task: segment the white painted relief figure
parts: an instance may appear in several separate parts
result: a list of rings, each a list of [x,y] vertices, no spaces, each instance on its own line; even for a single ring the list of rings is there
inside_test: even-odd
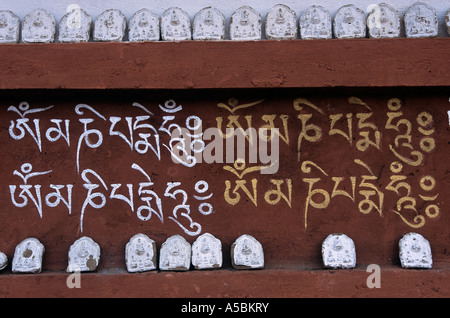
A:
[[[282,4],[278,4],[271,8],[269,12],[266,16],[265,26],[265,30],[267,39],[280,40],[284,40],[295,39],[297,36],[297,20],[295,12],[287,6]]]
[[[394,8],[389,5],[385,3],[380,3],[382,4],[372,6],[372,11],[368,14],[367,23],[368,33],[370,38],[396,38],[400,36],[400,20],[399,16],[397,12]]]
[[[65,14],[61,19],[59,24],[59,28],[58,41],[64,43],[72,43],[87,42],[89,41],[92,22],[92,18],[83,10],[77,6],[75,6]]]
[[[8,10],[0,10],[0,43],[19,43],[20,21],[19,17],[12,12]]]
[[[356,252],[354,243],[352,239],[344,234],[340,233],[338,234],[331,234],[323,241],[322,248],[322,252],[323,264],[325,268],[352,268],[356,266]]]
[[[160,257],[159,266],[160,270],[175,271],[188,271],[190,267],[191,257],[191,246],[182,236],[178,235],[173,235],[166,240],[162,245],[160,251]]]
[[[45,249],[43,244],[41,244],[39,240],[35,238],[28,238],[23,240],[20,244],[16,246],[12,264],[12,273],[37,273],[41,272],[42,268],[42,262],[43,256]]]
[[[450,36],[450,8],[446,13],[445,17],[445,21],[447,30],[447,32]]]
[[[125,259],[128,272],[143,272],[152,270],[156,269],[156,246],[155,242],[146,235],[141,233],[140,233],[133,236],[127,244],[125,252]]]
[[[187,13],[181,9],[177,7],[171,7],[164,12],[161,18],[161,34],[162,40],[167,41],[176,41],[191,40],[191,24],[190,19]]]
[[[364,12],[360,9],[352,5],[345,5],[338,10],[334,18],[333,26],[335,37],[340,39],[359,38],[364,38],[366,35],[366,20]]]
[[[232,266],[236,269],[258,269],[264,267],[264,255],[262,246],[260,242],[250,235],[243,234],[232,244],[231,249],[231,256]]]
[[[318,5],[314,5],[306,9],[299,18],[300,38],[305,39],[332,39],[332,30],[331,17],[330,13],[326,9]]]
[[[124,38],[126,27],[126,18],[124,14],[119,10],[115,9],[108,9],[101,13],[96,19],[94,24],[94,28],[93,37],[94,41],[106,41],[121,42]]]
[[[220,240],[216,238],[210,233],[205,233],[198,237],[192,246],[192,262],[193,266],[197,269],[207,269],[220,268],[222,265],[222,245]]]
[[[68,263],[67,272],[78,272],[95,271],[99,263],[100,259],[100,249],[99,245],[90,238],[86,236],[84,236],[74,242],[71,246],[68,253]]]
[[[231,40],[241,41],[250,40],[261,40],[261,15],[252,8],[248,6],[242,6],[233,13],[230,19],[230,36]]]
[[[410,7],[409,7],[404,16],[405,31],[406,37],[412,38],[425,37],[432,37],[437,36],[438,32],[438,23],[436,10],[432,7],[425,3],[420,2],[416,2]]]
[[[54,42],[55,34],[56,22],[54,18],[49,12],[44,9],[39,8],[34,10],[24,17],[22,25],[22,41],[25,43],[49,43]]]
[[[158,15],[147,9],[143,8],[135,13],[129,22],[128,29],[128,35],[129,41],[133,42],[144,41],[158,41],[160,38],[160,20]]]
[[[193,22],[193,40],[223,40],[225,36],[225,17],[220,11],[215,8],[210,7],[206,7],[199,11],[195,16]]]
[[[2,252],[0,252],[0,270],[2,270],[6,267],[8,263],[8,259],[6,254]]]
[[[432,256],[431,249],[429,241],[419,234],[411,232],[404,235],[399,242],[399,255],[402,268],[432,268]]]

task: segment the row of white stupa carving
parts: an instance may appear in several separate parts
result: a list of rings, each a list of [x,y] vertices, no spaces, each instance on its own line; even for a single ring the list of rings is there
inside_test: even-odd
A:
[[[394,8],[385,3],[373,6],[366,19],[365,12],[353,5],[345,5],[339,9],[332,20],[329,12],[321,6],[314,5],[303,11],[298,20],[295,12],[286,5],[279,4],[271,8],[265,19],[265,35],[267,39],[282,40],[301,38],[302,39],[323,39],[338,38],[363,38],[367,36],[374,38],[391,38],[400,37],[400,16]],[[93,25],[92,41],[122,41],[126,38],[130,41],[156,41],[211,40],[225,40],[225,16],[214,7],[205,7],[195,15],[192,25],[189,15],[179,7],[170,7],[160,17],[148,9],[140,9],[128,22],[125,16],[119,9],[107,9],[97,17]],[[88,13],[74,4],[60,20],[57,39],[56,40],[56,20],[46,9],[36,9],[25,16],[21,24],[19,18],[10,10],[0,10],[0,43],[19,43],[21,39],[25,43],[40,43],[61,42],[66,43],[90,41],[92,20]],[[408,8],[403,17],[406,37],[435,37],[438,33],[438,22],[436,10],[427,4],[418,2]],[[230,19],[229,34],[231,40],[262,40],[262,29],[261,15],[250,6],[242,6],[233,13]],[[447,29],[450,35],[450,9],[446,15]]]
[[[195,269],[213,269],[222,267],[222,242],[210,233],[205,233],[197,238],[191,246],[181,235],[174,235],[168,238],[162,245],[160,250],[159,269],[165,271],[189,271],[191,262]],[[322,243],[322,256],[324,268],[354,268],[356,264],[356,254],[354,241],[346,235],[341,233],[336,233],[328,236]],[[140,233],[135,235],[130,239],[125,248],[125,260],[128,272],[143,272],[157,269],[156,253],[156,243],[145,234]],[[399,255],[402,268],[432,268],[432,257],[430,244],[421,234],[411,232],[403,236],[399,243]],[[259,269],[264,267],[264,255],[263,248],[260,242],[250,235],[244,234],[237,238],[231,247],[231,264],[236,269]],[[95,271],[100,261],[100,246],[89,237],[84,236],[73,243],[69,250],[67,272],[76,272]],[[45,249],[43,244],[35,238],[27,238],[16,247],[11,269],[15,273],[40,273],[42,266],[42,260]],[[0,251],[0,270],[6,268],[8,261],[7,256]]]

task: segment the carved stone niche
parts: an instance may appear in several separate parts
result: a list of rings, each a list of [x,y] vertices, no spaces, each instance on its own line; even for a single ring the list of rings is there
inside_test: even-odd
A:
[[[238,237],[231,247],[231,256],[232,266],[236,269],[259,269],[264,267],[264,255],[262,246],[260,242],[250,235],[245,234]]]
[[[225,18],[223,14],[217,9],[211,7],[207,7],[202,9],[194,16],[193,25],[193,40],[211,40],[215,41],[220,40],[224,40],[225,36]]]
[[[164,12],[161,18],[161,34],[162,40],[167,41],[176,41],[191,40],[191,25],[190,18],[186,12],[181,9],[177,7],[171,7]]]
[[[125,251],[125,260],[128,272],[143,272],[152,270],[156,269],[156,246],[155,242],[146,235],[140,233],[133,236],[127,244]]]
[[[394,8],[389,5],[385,3],[380,3],[382,4],[372,6],[372,11],[368,13],[367,22],[368,33],[370,38],[396,38],[400,36],[400,20],[399,16],[397,12]]]
[[[22,25],[22,41],[25,43],[49,43],[54,42],[55,36],[56,22],[53,16],[49,12],[44,9],[39,8],[34,10],[24,17]]]
[[[20,34],[20,21],[19,17],[12,12],[8,10],[0,10],[0,43],[18,43]]]
[[[335,269],[344,268],[342,269],[354,268],[356,265],[356,254],[355,247],[354,243],[352,239],[346,235],[341,233],[337,233],[335,234],[331,234],[323,241],[322,246],[322,254],[323,264],[325,268],[331,268]]]
[[[341,39],[360,38],[364,38],[366,35],[366,20],[364,12],[360,9],[351,4],[341,7],[337,12],[334,18],[333,25],[334,33],[336,38]]]
[[[447,32],[450,36],[450,8],[446,13],[445,17],[445,21],[447,29]]]
[[[173,235],[166,240],[162,245],[160,251],[160,255],[159,266],[160,270],[175,271],[188,271],[190,267],[191,257],[191,246],[182,236],[178,235]]]
[[[313,5],[303,12],[299,19],[300,34],[300,38],[305,39],[332,39],[332,29],[331,16],[329,12],[321,6],[317,5]]]
[[[404,18],[405,31],[406,37],[410,38],[429,37],[433,37],[437,36],[438,32],[438,23],[436,10],[432,7],[427,4],[421,2],[417,2],[410,6],[405,13]]]
[[[74,242],[71,246],[68,253],[68,266],[66,270],[68,272],[87,272],[96,270],[100,260],[100,249],[99,245],[90,238],[86,236],[84,236]]]
[[[192,263],[195,269],[209,269],[220,268],[222,265],[222,245],[220,240],[216,238],[210,233],[205,233],[197,238],[192,247]]]
[[[129,22],[128,29],[128,35],[129,41],[133,42],[144,41],[159,41],[160,37],[160,20],[158,15],[147,9],[143,8],[135,13]]]
[[[71,10],[64,15],[61,19],[59,24],[59,28],[58,41],[64,43],[73,43],[88,42],[90,37],[90,33],[92,24],[92,18],[81,8],[78,7]]]
[[[296,39],[297,35],[297,18],[295,12],[287,6],[282,4],[278,4],[271,8],[271,9],[266,16],[265,26],[265,30],[267,39],[278,40],[287,40]]]
[[[423,236],[417,233],[410,232],[404,235],[399,242],[399,255],[402,268],[432,268],[432,256],[430,244]]]
[[[109,41],[116,42],[122,42],[125,34],[126,26],[126,18],[124,14],[119,10],[115,9],[108,9],[101,13],[96,19],[94,24],[94,28],[93,37],[94,41],[101,41],[105,42]]]
[[[0,270],[2,270],[6,267],[8,263],[8,259],[6,254],[2,252],[0,252]]]
[[[232,15],[230,19],[230,40],[241,41],[261,40],[261,17],[259,13],[249,6],[242,6],[235,11]]]
[[[40,273],[42,269],[42,262],[43,256],[45,249],[43,244],[41,244],[39,240],[35,238],[27,238],[20,243],[16,246],[12,264],[12,273]]]

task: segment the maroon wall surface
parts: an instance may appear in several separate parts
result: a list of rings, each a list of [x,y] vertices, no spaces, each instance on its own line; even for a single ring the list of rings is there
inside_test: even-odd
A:
[[[32,275],[12,274],[10,266],[0,274],[0,296],[45,296],[232,297],[421,296],[449,296],[449,185],[449,124],[448,63],[441,63],[435,57],[448,51],[448,39],[400,41],[312,41],[244,43],[172,43],[140,44],[88,43],[84,45],[12,45],[0,47],[6,57],[0,65],[1,157],[0,187],[1,249],[12,260],[16,245],[29,236],[37,238],[45,245],[43,273]],[[158,251],[169,235],[180,234],[192,244],[199,235],[209,232],[223,242],[224,269],[204,272],[128,274],[125,268],[125,245],[134,234],[143,233],[156,241]],[[101,246],[101,260],[96,273],[84,274],[85,289],[73,290],[66,286],[67,253],[71,244],[82,236],[89,236]],[[353,270],[329,271],[322,268],[321,243],[330,233],[346,233],[356,244],[357,268]],[[398,254],[398,240],[408,232],[418,232],[431,242],[434,269],[426,271],[401,269]],[[230,246],[242,234],[251,234],[264,245],[265,269],[241,272],[231,270]],[[264,129],[277,133],[279,144],[248,135],[232,147],[227,147],[227,128],[259,133]],[[376,263],[383,268],[386,287],[375,291],[366,287],[367,265]],[[244,148],[246,162],[225,156]],[[407,62],[399,54],[413,45],[418,46]],[[143,287],[147,282],[166,286],[157,292]],[[182,145],[190,157],[178,156]],[[437,44],[433,54],[426,47],[431,43]],[[373,59],[359,53],[372,50]],[[215,132],[215,139],[206,138],[206,132]],[[229,56],[229,67],[219,62]],[[172,133],[181,128],[182,139]],[[302,51],[310,62],[297,56]],[[205,146],[203,153],[190,151]],[[233,56],[239,45],[241,57]],[[268,165],[273,173],[263,173]],[[272,52],[280,52],[275,61]],[[263,152],[266,144],[272,152]]]

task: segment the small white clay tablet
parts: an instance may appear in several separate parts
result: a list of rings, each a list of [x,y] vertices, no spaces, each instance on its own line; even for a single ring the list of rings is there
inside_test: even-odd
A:
[[[191,40],[191,24],[190,19],[187,13],[181,9],[177,7],[171,7],[164,12],[161,18],[161,36],[163,41],[176,41]]]
[[[447,29],[447,32],[450,36],[450,9],[449,9],[446,14],[445,17],[445,21]]]
[[[432,257],[431,248],[429,243],[421,234],[410,232],[412,233],[405,234],[399,242],[399,255],[402,268],[432,268]]]
[[[160,257],[159,266],[160,270],[175,271],[188,271],[190,267],[191,257],[191,246],[182,236],[178,235],[173,235],[166,240],[162,245],[160,251]]]
[[[405,31],[406,37],[410,38],[427,37],[433,37],[437,36],[438,32],[438,25],[437,14],[436,10],[427,4],[420,2],[416,2],[410,7],[409,7],[404,16]]]
[[[205,233],[197,238],[192,247],[192,262],[193,266],[197,269],[207,269],[220,268],[222,265],[222,245],[220,240],[216,238],[211,234]]]
[[[397,12],[394,8],[389,5],[385,3],[380,3],[382,4],[372,6],[372,11],[368,14],[367,23],[368,32],[370,38],[396,38],[400,36],[400,20],[399,16]]]
[[[0,10],[0,43],[19,43],[20,25],[20,20],[17,15],[12,12],[8,10]]]
[[[230,40],[240,41],[261,40],[261,15],[252,8],[248,6],[242,6],[233,13],[230,19]]]
[[[71,246],[68,253],[68,263],[67,272],[79,272],[94,271],[96,270],[100,260],[100,249],[99,245],[90,238],[86,236],[84,236],[74,242]]]
[[[364,38],[366,35],[366,20],[364,12],[360,9],[352,5],[345,5],[338,10],[334,18],[333,25],[334,33],[336,38],[340,39],[359,38]]]
[[[49,43],[54,42],[55,36],[56,22],[53,16],[49,12],[44,9],[36,9],[31,12],[23,18],[22,29],[22,41],[25,43]]]
[[[332,39],[332,28],[331,17],[330,13],[321,6],[314,5],[306,9],[302,14],[299,19],[300,34],[300,38],[305,39]]]
[[[278,4],[271,8],[269,12],[266,16],[265,26],[265,30],[267,39],[280,40],[286,40],[295,39],[297,36],[297,20],[295,12],[287,6],[282,4]]]
[[[225,18],[223,14],[218,10],[214,8],[210,7],[206,7],[201,10],[195,15],[193,23],[193,40],[223,40],[225,36]]]
[[[2,270],[6,267],[8,263],[8,259],[5,253],[1,252],[0,253],[0,270]]]
[[[96,19],[94,24],[94,28],[93,37],[94,41],[107,41],[118,42],[122,42],[125,34],[126,26],[126,18],[124,14],[119,10],[115,9],[108,9],[101,13]]]
[[[23,240],[20,244],[16,246],[12,264],[12,272],[17,273],[37,273],[41,272],[42,268],[42,260],[45,249],[43,244],[42,244],[35,238],[28,238]]]
[[[156,269],[156,245],[154,241],[150,239],[147,235],[139,233],[133,236],[127,244],[125,252],[125,259],[128,272],[143,272],[152,270]]]
[[[231,247],[231,254],[232,266],[236,269],[259,269],[264,267],[264,255],[262,246],[260,242],[250,235],[245,234],[238,237]]]
[[[149,10],[144,8],[136,12],[130,20],[129,22],[128,29],[129,29],[128,34],[129,41],[133,42],[144,41],[158,41],[160,38],[160,21],[159,16]]]
[[[76,6],[75,8],[66,13],[60,20],[58,38],[59,42],[66,43],[72,43],[87,42],[89,41],[92,22],[92,18],[83,10]]]
[[[356,255],[355,246],[353,240],[344,234],[339,233],[337,234],[331,234],[323,241],[322,248],[322,252],[323,264],[325,268],[336,268],[334,269],[343,268],[345,269],[350,268],[354,268],[356,265]]]

